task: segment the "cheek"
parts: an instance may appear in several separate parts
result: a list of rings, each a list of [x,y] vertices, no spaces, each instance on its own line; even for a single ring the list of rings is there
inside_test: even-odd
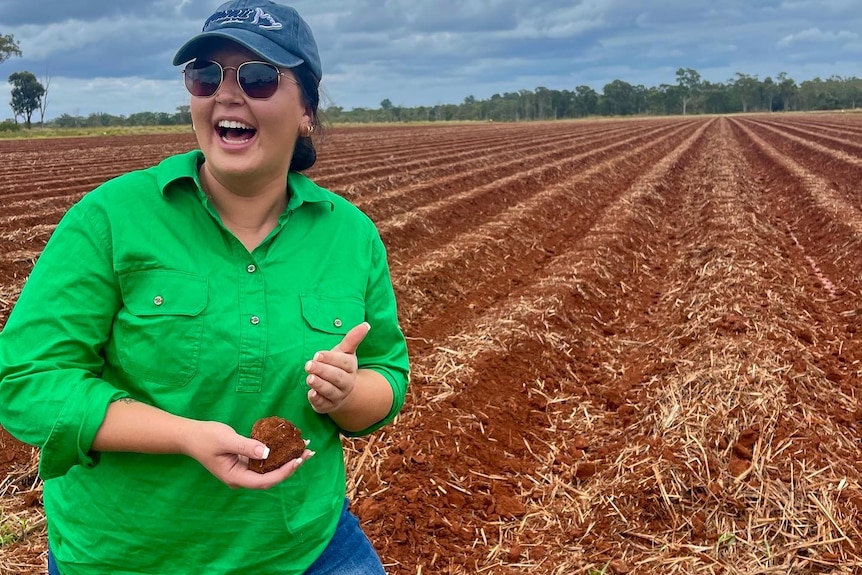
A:
[[[196,134],[200,135],[206,131],[207,126],[209,126],[211,121],[211,115],[208,111],[208,106],[197,104],[192,104],[190,107],[190,114],[193,128]]]
[[[207,100],[192,97],[190,101],[190,114],[193,120],[201,120],[208,114],[211,107]]]
[[[272,133],[278,133],[280,138],[294,138],[298,135],[299,127],[304,121],[303,111],[294,105],[286,107],[277,108],[273,110],[267,110],[266,115],[259,116],[262,125],[272,127]]]

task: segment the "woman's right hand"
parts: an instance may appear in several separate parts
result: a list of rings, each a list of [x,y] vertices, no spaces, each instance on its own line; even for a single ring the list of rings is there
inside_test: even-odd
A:
[[[92,446],[93,451],[112,451],[163,454],[168,453],[180,453],[194,458],[216,477],[231,488],[268,489],[290,477],[302,463],[314,454],[307,449],[299,459],[288,462],[278,469],[265,474],[260,474],[247,468],[249,459],[262,459],[266,446],[259,441],[237,434],[231,426],[219,422],[193,420],[174,415],[155,407],[126,398],[122,398],[109,404],[105,418],[94,439]]]
[[[190,421],[189,432],[186,436],[186,454],[195,459],[216,477],[231,488],[268,489],[287,479],[298,469],[301,464],[314,454],[307,449],[300,458],[293,460],[270,472],[262,474],[248,469],[248,459],[263,459],[264,452],[268,453],[267,447],[259,441],[238,434],[228,425],[219,422],[207,421]]]

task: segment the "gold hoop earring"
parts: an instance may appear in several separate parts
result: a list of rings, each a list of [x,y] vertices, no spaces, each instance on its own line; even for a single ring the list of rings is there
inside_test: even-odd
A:
[[[301,131],[301,135],[304,137],[310,137],[314,134],[315,129],[314,125],[308,124],[306,124],[302,126]]]

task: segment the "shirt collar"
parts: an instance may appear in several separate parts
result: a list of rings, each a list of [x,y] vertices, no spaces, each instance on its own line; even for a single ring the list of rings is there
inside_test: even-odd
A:
[[[319,186],[303,174],[296,172],[289,172],[288,177],[288,184],[291,191],[287,209],[291,211],[297,209],[302,203],[328,203],[330,211],[334,211],[335,204],[330,196],[330,192]]]
[[[203,160],[203,154],[199,150],[196,150],[185,153],[171,156],[165,159],[157,166],[156,173],[156,181],[163,196],[167,196],[170,190],[174,187],[174,183],[186,179],[191,179],[195,182],[197,190],[202,194],[198,171],[198,166]]]
[[[189,152],[168,157],[160,163],[156,174],[157,182],[163,196],[167,196],[178,182],[190,179],[194,182],[197,193],[202,197],[204,196],[201,185],[198,170],[200,165],[204,160],[203,153],[199,150],[194,150]],[[328,203],[331,211],[335,209],[335,204],[329,195],[330,193],[299,172],[288,172],[288,183],[291,193],[287,208],[291,211],[297,209],[304,203]]]

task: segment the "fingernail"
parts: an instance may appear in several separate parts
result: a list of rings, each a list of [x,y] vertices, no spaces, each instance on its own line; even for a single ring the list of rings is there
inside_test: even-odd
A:
[[[305,365],[305,369],[306,371],[310,371],[312,364],[311,360],[310,362],[309,360]]]
[[[265,446],[258,446],[253,450],[259,459],[263,460],[267,459],[270,453],[270,449]]]
[[[316,453],[316,451],[309,451],[309,455],[308,458],[309,458],[313,457]]]
[[[310,444],[310,440],[306,439],[304,440],[303,440],[306,446],[306,447]]]
[[[319,361],[321,357],[321,353],[319,352],[318,352],[314,355],[313,360],[315,361]]]
[[[296,459],[295,460],[295,461],[298,467],[300,465],[303,463],[303,459],[301,457]]]

